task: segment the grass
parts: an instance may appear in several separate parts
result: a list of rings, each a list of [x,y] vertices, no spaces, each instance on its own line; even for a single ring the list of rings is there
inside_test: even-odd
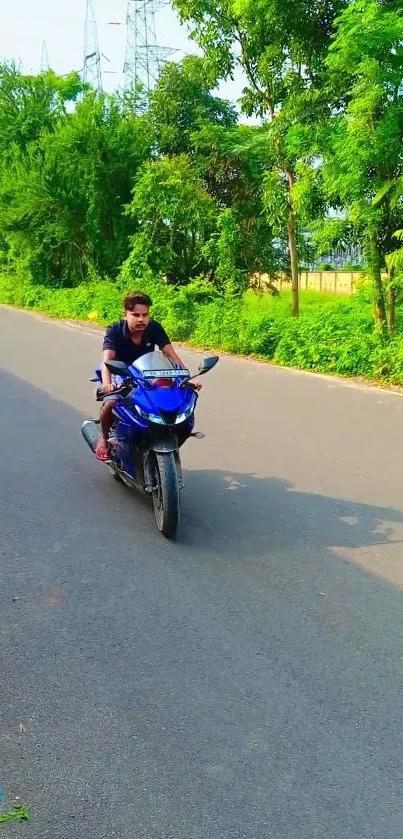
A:
[[[4,824],[13,821],[27,821],[31,818],[30,811],[26,807],[19,805],[14,805],[13,809],[8,811],[0,811],[0,824]]]
[[[187,343],[202,349],[212,349],[269,360],[281,365],[319,372],[366,378],[374,381],[403,385],[403,311],[398,310],[398,329],[393,337],[386,336],[374,326],[370,295],[363,291],[351,297],[343,297],[311,291],[301,292],[301,316],[297,319],[290,317],[290,292],[284,292],[276,298],[250,291],[241,298],[221,297],[204,280],[196,281],[185,287],[168,287],[159,280],[147,279],[140,286],[152,296],[154,317],[162,321],[172,340]],[[51,289],[24,281],[20,278],[0,275],[0,302],[42,312],[53,317],[96,323],[103,326],[121,317],[121,300],[125,291],[133,285],[131,278],[123,275],[117,283],[97,281],[74,289]]]

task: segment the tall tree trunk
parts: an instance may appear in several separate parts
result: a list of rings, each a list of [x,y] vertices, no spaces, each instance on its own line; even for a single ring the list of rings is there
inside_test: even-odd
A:
[[[373,279],[375,294],[375,321],[386,329],[387,322],[384,288],[382,280],[381,269],[381,259],[379,247],[376,234],[371,234],[370,241],[371,275]]]
[[[291,268],[292,296],[291,312],[293,316],[298,317],[299,315],[299,275],[298,256],[296,238],[296,228],[295,213],[290,211],[288,222],[288,239],[290,256]]]
[[[388,317],[388,329],[390,334],[393,334],[396,330],[396,289],[393,284],[393,280],[394,274],[393,268],[388,269],[388,288],[387,292],[388,300],[388,309],[387,313]]]
[[[287,170],[286,173],[290,191],[290,204],[291,208],[289,213],[288,222],[288,239],[291,269],[292,293],[292,299],[291,310],[292,316],[299,317],[299,274],[298,253],[296,237],[296,216],[292,206],[292,197],[291,192],[295,182],[294,174],[291,170]]]

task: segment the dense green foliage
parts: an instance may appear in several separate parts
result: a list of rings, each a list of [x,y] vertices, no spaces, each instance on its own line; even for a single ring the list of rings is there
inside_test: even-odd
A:
[[[122,291],[135,286],[151,290],[157,315],[161,315],[174,338],[242,353],[249,353],[311,369],[400,380],[400,311],[403,295],[403,232],[403,14],[400,0],[384,3],[377,0],[213,0],[171,0],[205,54],[164,66],[156,88],[138,114],[135,93],[100,95],[87,88],[75,73],[63,79],[49,71],[38,76],[25,76],[13,65],[0,65],[0,301],[37,308],[54,315],[106,322],[119,315]],[[298,269],[314,258],[326,261],[333,248],[342,249],[360,243],[366,258],[366,296],[347,301],[302,298],[300,319],[288,317],[299,313]],[[232,104],[216,95],[217,82],[230,76],[240,64],[247,79],[240,104],[244,114],[259,118],[255,126],[243,124]],[[293,290],[277,299],[246,292],[252,274],[287,275]]]
[[[300,318],[290,318],[290,292],[274,297],[249,291],[243,294],[224,298],[206,282],[197,280],[185,286],[172,286],[150,279],[143,282],[143,289],[153,296],[153,316],[162,320],[173,341],[186,342],[201,349],[212,349],[265,359],[283,365],[311,371],[367,378],[392,384],[403,384],[403,310],[399,319],[401,326],[393,337],[389,337],[380,329],[373,326],[371,291],[367,285],[353,298],[338,298],[330,294],[306,292],[302,295]],[[42,285],[26,284],[4,276],[0,280],[0,299],[6,303],[39,311],[54,317],[92,322],[105,325],[121,316],[121,299],[128,285],[123,278],[115,283],[101,281],[83,284],[74,290],[66,289],[52,290]]]
[[[202,60],[194,57],[165,68],[146,114],[137,115],[130,94],[102,96],[84,88],[76,76],[64,81],[50,72],[37,77],[22,76],[14,67],[0,66],[0,265],[51,287],[73,287],[95,277],[115,280],[128,257],[137,277],[149,272],[166,277],[167,282],[185,284],[199,275],[209,275],[211,283],[221,285],[230,266],[243,278],[258,266],[273,273],[288,262],[282,242],[274,242],[271,228],[264,215],[260,184],[265,149],[260,130],[238,125],[233,106],[211,94]],[[245,136],[257,136],[254,151],[244,151]],[[220,244],[231,225],[235,234],[225,238],[225,255]]]
[[[262,177],[263,197],[266,216],[277,233],[281,231],[287,236],[292,284],[292,313],[298,315],[298,272],[299,252],[298,231],[305,217],[313,161],[317,150],[316,137],[318,121],[322,118],[325,101],[322,95],[325,62],[330,44],[335,20],[347,5],[347,0],[216,0],[173,0],[183,20],[190,24],[194,38],[203,49],[214,80],[230,76],[239,63],[248,80],[241,100],[245,113],[258,115],[266,120],[266,165]]]

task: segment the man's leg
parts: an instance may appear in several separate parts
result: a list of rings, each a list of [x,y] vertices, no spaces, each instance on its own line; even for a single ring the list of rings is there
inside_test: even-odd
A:
[[[100,415],[100,428],[101,432],[97,443],[95,455],[98,460],[104,461],[109,459],[110,455],[108,444],[109,433],[113,422],[113,410],[118,401],[115,398],[107,397],[103,404]]]

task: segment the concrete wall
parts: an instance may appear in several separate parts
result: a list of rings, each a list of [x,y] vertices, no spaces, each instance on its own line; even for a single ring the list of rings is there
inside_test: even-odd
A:
[[[322,292],[328,292],[340,295],[350,295],[354,293],[357,280],[362,276],[359,272],[333,272],[327,271],[321,272],[301,272],[299,276],[300,282],[300,291],[311,290]],[[263,289],[269,285],[270,281],[268,275],[260,274],[252,279],[251,285]],[[290,289],[290,282],[280,277],[271,283],[280,290]]]

